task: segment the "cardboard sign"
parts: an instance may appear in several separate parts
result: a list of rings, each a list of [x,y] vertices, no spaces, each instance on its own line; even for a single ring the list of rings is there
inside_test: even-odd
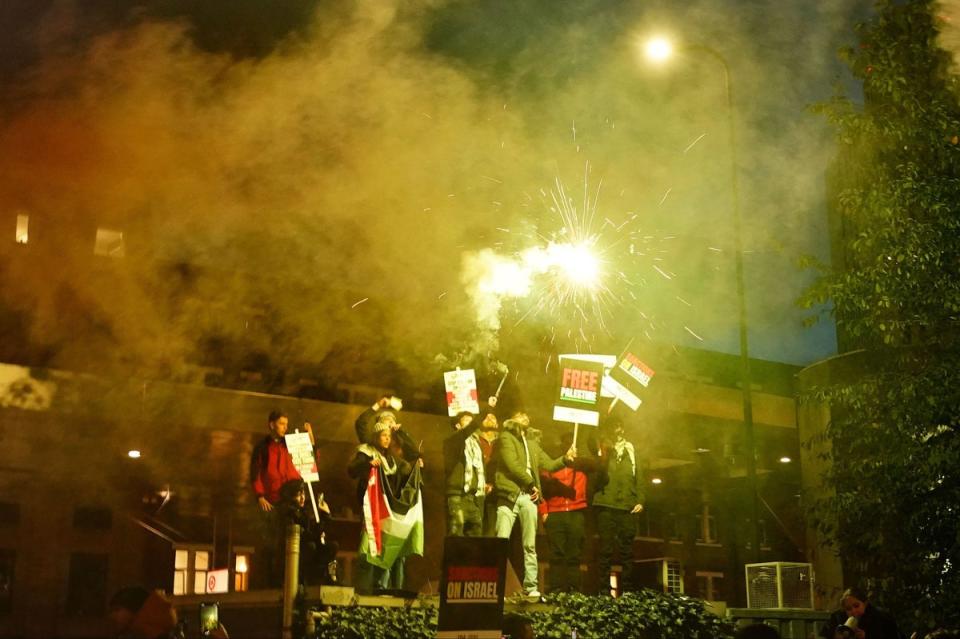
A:
[[[603,363],[570,358],[562,361],[559,367],[559,387],[555,402],[553,420],[558,421],[596,426],[599,422],[598,404],[600,399],[603,375]]]
[[[223,569],[215,570],[207,572],[206,589],[206,593],[225,593],[229,591],[229,570],[225,568]]]
[[[604,367],[604,373],[603,382],[601,386],[601,397],[610,398],[616,397],[613,392],[607,388],[607,383],[610,371],[617,363],[617,355],[587,354],[561,354],[557,357],[562,365],[565,359],[575,359],[602,363]]]
[[[286,443],[287,449],[291,456],[294,464],[304,481],[308,483],[318,481],[319,477],[316,461],[308,433],[294,433],[285,435],[284,439]]]
[[[448,415],[452,417],[461,412],[467,411],[476,414],[480,412],[475,371],[471,369],[459,370],[444,372],[444,379],[448,410]]]
[[[647,387],[655,372],[634,355],[628,352],[624,356],[611,371],[609,387],[616,397],[635,411],[642,402],[640,395],[643,389]]]
[[[501,639],[507,557],[509,540],[490,537],[446,537],[444,545],[443,563],[440,586],[440,600],[437,639]]]

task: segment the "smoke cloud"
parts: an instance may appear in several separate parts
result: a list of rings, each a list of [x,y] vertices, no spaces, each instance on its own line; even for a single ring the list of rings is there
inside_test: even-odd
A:
[[[596,347],[628,340],[640,325],[657,326],[657,341],[695,343],[691,330],[721,350],[735,346],[729,191],[730,166],[723,84],[710,60],[693,60],[669,73],[643,70],[633,46],[641,33],[670,17],[728,53],[736,89],[751,315],[758,356],[797,361],[831,348],[802,335],[792,303],[799,285],[781,286],[798,253],[822,252],[822,168],[831,148],[822,126],[802,113],[806,103],[829,94],[829,77],[816,95],[854,11],[842,3],[799,4],[700,2],[645,13],[610,1],[579,7],[542,3],[523,8],[491,3],[431,3],[416,11],[409,6],[367,0],[347,9],[319,4],[314,16],[265,54],[244,56],[199,45],[196,24],[139,11],[91,31],[61,2],[29,33],[38,54],[4,86],[0,111],[0,212],[30,216],[28,259],[0,257],[9,284],[0,295],[4,307],[23,320],[25,336],[46,348],[54,365],[182,370],[187,362],[251,366],[261,363],[317,364],[317,374],[341,379],[383,373],[433,377],[438,363],[511,356],[496,352],[505,314],[511,330],[529,308],[483,294],[475,285],[497,260],[539,244],[560,226],[541,195],[558,176],[570,185],[603,179],[597,215],[625,234],[611,260],[635,285],[618,292]],[[122,232],[122,258],[92,257],[98,229]],[[531,321],[519,328],[535,335],[558,328]],[[650,248],[645,260],[633,260],[631,244]]]

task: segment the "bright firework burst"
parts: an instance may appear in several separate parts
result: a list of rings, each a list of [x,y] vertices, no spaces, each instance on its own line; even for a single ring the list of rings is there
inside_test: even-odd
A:
[[[590,167],[588,163],[585,168],[582,199],[573,197],[558,177],[553,189],[540,192],[543,207],[555,215],[561,224],[548,232],[537,231],[524,237],[537,244],[516,252],[511,259],[486,250],[470,257],[468,271],[476,275],[474,301],[481,315],[490,318],[490,328],[499,327],[499,322],[491,317],[498,313],[503,300],[528,301],[529,305],[519,306],[517,324],[531,317],[546,319],[555,328],[566,325],[568,336],[581,343],[588,343],[597,329],[608,332],[607,320],[614,308],[629,305],[636,309],[641,299],[638,289],[648,284],[642,272],[645,267],[669,281],[674,276],[661,265],[665,250],[658,244],[668,239],[640,233],[633,228],[639,214],[630,212],[620,224],[598,213],[602,179],[593,190],[590,185]],[[656,325],[652,315],[638,310],[646,325],[641,331],[649,338]]]

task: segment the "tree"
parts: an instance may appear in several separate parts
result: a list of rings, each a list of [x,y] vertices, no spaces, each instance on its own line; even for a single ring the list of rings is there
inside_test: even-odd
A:
[[[833,124],[839,149],[832,171],[834,266],[817,265],[821,275],[800,300],[803,305],[830,304],[842,345],[863,351],[845,358],[848,366],[809,391],[805,398],[830,404],[831,420],[822,434],[829,471],[821,478],[829,496],[815,500],[811,508],[815,528],[838,549],[846,576],[865,584],[879,604],[892,610],[905,626],[960,625],[960,452],[960,354],[958,328],[960,306],[960,118],[956,77],[951,73],[949,56],[938,47],[938,4],[929,0],[879,1],[875,17],[857,28],[860,44],[841,53],[863,88],[862,105],[844,93],[817,107]]]

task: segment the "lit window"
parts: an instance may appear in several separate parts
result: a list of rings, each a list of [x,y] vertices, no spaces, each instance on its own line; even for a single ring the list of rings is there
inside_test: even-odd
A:
[[[209,559],[210,553],[206,551],[195,551],[194,558],[194,584],[193,593],[202,593],[206,592],[206,585],[207,571],[209,567]]]
[[[206,581],[210,564],[210,547],[198,549],[195,547],[175,548],[173,584],[173,595],[201,593],[206,593]]]
[[[29,239],[29,216],[25,214],[18,214],[16,224],[16,243],[21,244],[27,244]]]
[[[95,255],[119,258],[125,256],[125,249],[123,233],[120,231],[103,228],[98,228],[97,230],[94,251]]]
[[[244,553],[238,553],[235,558],[235,581],[234,590],[238,592],[248,591],[249,580],[249,555]]]

